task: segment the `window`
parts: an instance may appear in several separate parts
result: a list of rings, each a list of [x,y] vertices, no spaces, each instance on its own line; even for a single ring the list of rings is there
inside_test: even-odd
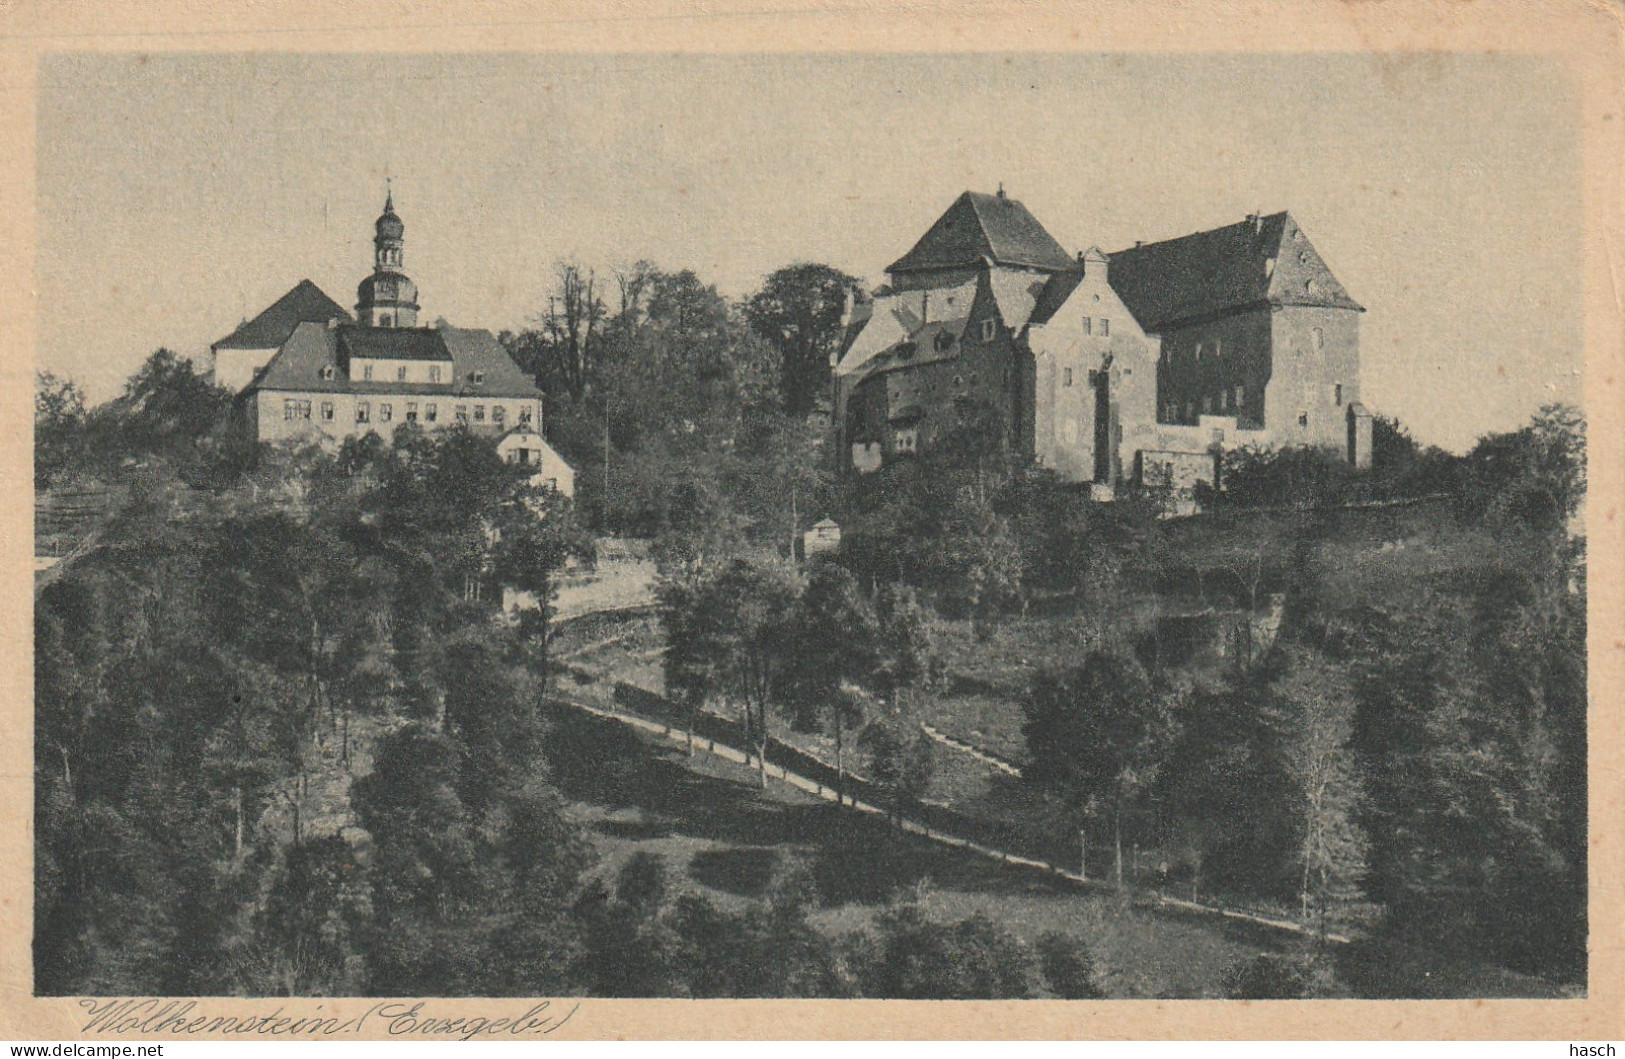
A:
[[[325,381],[330,381],[334,379],[336,374],[334,366],[328,365],[320,368],[320,378]]]
[[[1186,401],[1185,418],[1188,422],[1194,422],[1196,418],[1196,411],[1197,405],[1194,400]]]
[[[418,406],[416,402],[407,402],[405,406],[405,413],[404,417],[407,422],[416,422],[418,419]]]
[[[284,418],[289,421],[311,419],[312,401],[290,398],[285,400],[284,407]]]
[[[1317,327],[1312,329],[1312,338],[1313,348],[1318,351],[1323,349],[1324,345],[1324,334],[1321,328]]]
[[[497,424],[503,423],[505,418],[505,407],[501,405],[493,405],[491,414],[493,422]]]
[[[356,408],[356,421],[359,423],[365,423],[370,421],[370,403],[363,401],[357,403]]]
[[[467,406],[462,404],[455,405],[454,416],[457,423],[466,424],[468,420]]]
[[[898,430],[894,433],[894,448],[897,453],[914,453],[917,448],[917,430],[909,428]]]
[[[1093,321],[1091,317],[1086,316],[1082,318],[1082,330],[1085,335],[1091,335],[1093,332]]]
[[[1100,318],[1100,330],[1099,332],[1101,336],[1109,336],[1110,332],[1110,324],[1108,318]]]
[[[1068,387],[1072,387],[1074,383],[1073,380],[1073,369],[1068,367],[1063,370],[1063,386]]]
[[[518,420],[522,424],[530,424],[532,421],[532,410],[530,406],[526,405],[520,408]]]
[[[390,422],[392,419],[392,405],[389,403],[381,403],[379,406],[379,422]]]
[[[403,365],[397,368],[397,381],[402,382],[407,381],[407,367]]]
[[[425,405],[425,421],[432,423],[437,421],[438,415],[437,404],[432,402]]]
[[[392,327],[393,325],[392,317],[387,314],[380,316],[380,326],[387,328]]]
[[[1220,339],[1216,338],[1213,341],[1213,355],[1216,359],[1222,355],[1222,343]]]
[[[323,421],[332,421],[335,416],[334,402],[330,401],[323,401],[321,407],[321,417]]]
[[[1202,342],[1196,342],[1194,349],[1194,356],[1197,361],[1201,361],[1204,350],[1204,346]]]
[[[1242,407],[1245,403],[1246,395],[1245,385],[1238,385],[1234,388],[1235,392],[1235,404],[1238,409]]]
[[[483,422],[485,419],[485,406],[482,404],[476,404],[474,407],[474,415],[473,417],[475,422]]]
[[[439,383],[441,380],[441,366],[437,364],[429,366],[429,381],[432,383]]]
[[[371,381],[373,378],[374,369],[372,364],[368,363],[363,366],[363,381]]]
[[[993,319],[982,320],[981,329],[982,342],[989,342],[993,341],[996,335],[996,323]]]
[[[1163,421],[1167,423],[1172,423],[1176,421],[1178,417],[1178,406],[1173,403],[1168,403],[1164,405],[1163,414]]]
[[[1340,382],[1334,384],[1333,388],[1334,392],[1334,401],[1335,405],[1341,407],[1343,404],[1343,386]]]
[[[1301,410],[1298,416],[1298,426],[1306,428],[1309,424],[1309,418],[1306,410]]]
[[[485,374],[483,371],[478,370],[471,372],[471,379],[476,384],[482,384],[484,380]]]
[[[1202,407],[1203,414],[1212,414],[1213,410],[1213,398],[1211,394],[1203,396]]]

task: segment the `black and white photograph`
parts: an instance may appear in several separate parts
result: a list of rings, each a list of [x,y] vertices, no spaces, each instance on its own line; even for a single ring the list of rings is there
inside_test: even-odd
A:
[[[1589,752],[1599,707],[1588,659],[1588,523],[1616,517],[1589,494],[1587,393],[1588,313],[1587,82],[1562,56],[1486,48],[1404,54],[1296,49],[939,49],[370,51],[311,40],[260,48],[45,48],[34,72],[33,364],[12,374],[33,392],[31,635],[15,664],[31,673],[31,771],[26,988],[36,998],[223,997],[257,1011],[268,998],[553,998],[555,1014],[606,999],[1042,1000],[1194,1000],[1584,1000],[1596,990]]]

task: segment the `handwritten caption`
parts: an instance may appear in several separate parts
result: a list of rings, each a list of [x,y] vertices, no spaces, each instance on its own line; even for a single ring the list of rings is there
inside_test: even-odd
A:
[[[85,998],[77,1002],[89,1014],[81,1032],[108,1034],[171,1034],[179,1036],[221,1035],[240,1038],[357,1036],[380,1029],[390,1036],[426,1039],[523,1038],[550,1035],[569,1022],[579,1008],[579,1002],[566,1009],[549,1001],[536,1002],[520,1015],[509,1017],[470,1016],[432,1010],[426,1000],[375,1003],[356,1017],[320,1016],[321,1003],[314,1014],[286,1015],[280,1006],[266,1013],[223,1014],[199,1008],[199,1001],[150,998],[104,1000]]]

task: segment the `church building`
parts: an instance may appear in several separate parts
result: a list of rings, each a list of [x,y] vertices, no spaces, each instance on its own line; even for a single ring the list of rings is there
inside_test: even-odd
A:
[[[360,282],[353,316],[306,278],[259,315],[213,345],[215,383],[235,391],[238,418],[253,441],[334,443],[373,431],[388,442],[401,424],[412,423],[429,430],[460,426],[498,439],[498,452],[511,461],[536,466],[538,477],[568,495],[573,492],[574,472],[541,436],[543,394],[488,330],[418,326],[418,287],[403,271],[404,226],[389,195],[375,226],[374,271]]]
[[[1069,483],[1088,483],[1107,498],[1118,483],[1133,480],[1189,491],[1196,480],[1215,481],[1217,455],[1233,448],[1308,445],[1335,449],[1357,466],[1370,463],[1370,416],[1359,402],[1358,305],[1343,288],[1289,213],[1248,217],[1238,224],[1107,254],[1095,247],[1069,255],[1024,206],[1001,190],[993,195],[965,191],[905,255],[888,268],[889,283],[849,307],[843,344],[834,364],[834,431],[845,470],[861,474],[926,450],[971,418],[992,416],[1014,449]]]

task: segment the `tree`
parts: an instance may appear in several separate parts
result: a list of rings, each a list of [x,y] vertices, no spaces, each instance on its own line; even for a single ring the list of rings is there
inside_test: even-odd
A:
[[[1300,837],[1298,847],[1300,906],[1303,923],[1322,944],[1330,930],[1347,926],[1358,916],[1363,895],[1361,886],[1366,870],[1367,839],[1358,822],[1362,792],[1360,770],[1350,743],[1354,705],[1343,674],[1320,658],[1296,647],[1285,650],[1284,671],[1272,684],[1285,716],[1285,770],[1294,787],[1294,817]]]
[[[894,999],[988,999],[1028,997],[1034,992],[1035,968],[1030,954],[1020,942],[981,913],[948,925],[932,920],[917,902],[909,901],[894,905],[878,918],[879,945],[875,958],[860,972],[864,996]]]
[[[735,559],[720,571],[686,582],[669,578],[661,592],[668,620],[666,672],[672,687],[689,708],[691,721],[702,703],[715,697],[740,707],[747,747],[755,751],[761,785],[765,787],[770,711],[780,705],[792,669],[785,648],[791,634],[793,608],[799,590],[792,574],[777,564]]]
[[[861,735],[861,744],[868,754],[870,779],[887,794],[888,818],[895,824],[906,809],[915,804],[927,793],[936,768],[936,744],[930,737],[896,708],[877,712]]]
[[[191,456],[194,445],[216,428],[231,405],[231,393],[214,385],[206,374],[197,370],[192,362],[162,348],[153,353],[127,383],[123,397],[98,410],[98,418],[110,419],[120,448],[128,455],[158,454],[182,458]]]
[[[71,380],[60,378],[49,372],[37,372],[36,377],[34,434],[35,483],[36,489],[48,487],[57,476],[82,466],[87,458],[85,400],[82,390]]]
[[[607,308],[599,291],[595,273],[572,262],[561,262],[555,264],[556,287],[549,297],[547,310],[534,327],[517,335],[508,335],[506,344],[518,363],[536,376],[551,393],[554,382],[568,393],[572,401],[579,404],[595,377]]]
[[[1154,781],[1177,731],[1168,699],[1156,693],[1137,662],[1116,653],[1096,651],[1070,672],[1041,674],[1024,705],[1023,731],[1030,759],[1022,775],[1042,789],[1056,793],[1085,818],[1092,804],[1103,804],[1110,810],[1115,848],[1115,874],[1118,885],[1123,883],[1122,821],[1134,799]]]
[[[1040,936],[1036,944],[1040,968],[1052,994],[1063,999],[1096,999],[1104,997],[1104,993],[1095,982],[1096,971],[1093,959],[1086,945],[1080,940],[1072,936],[1051,931]]]
[[[795,610],[787,645],[791,659],[785,682],[785,699],[819,720],[835,741],[838,800],[845,804],[845,732],[861,727],[880,668],[879,648],[880,630],[876,616],[850,574],[842,567],[826,563],[815,568]]]
[[[778,354],[780,392],[785,411],[794,416],[805,416],[828,391],[832,356],[838,352],[849,294],[857,288],[858,280],[823,264],[791,264],[768,275],[762,288],[747,301],[744,312],[753,330],[770,344]]]

